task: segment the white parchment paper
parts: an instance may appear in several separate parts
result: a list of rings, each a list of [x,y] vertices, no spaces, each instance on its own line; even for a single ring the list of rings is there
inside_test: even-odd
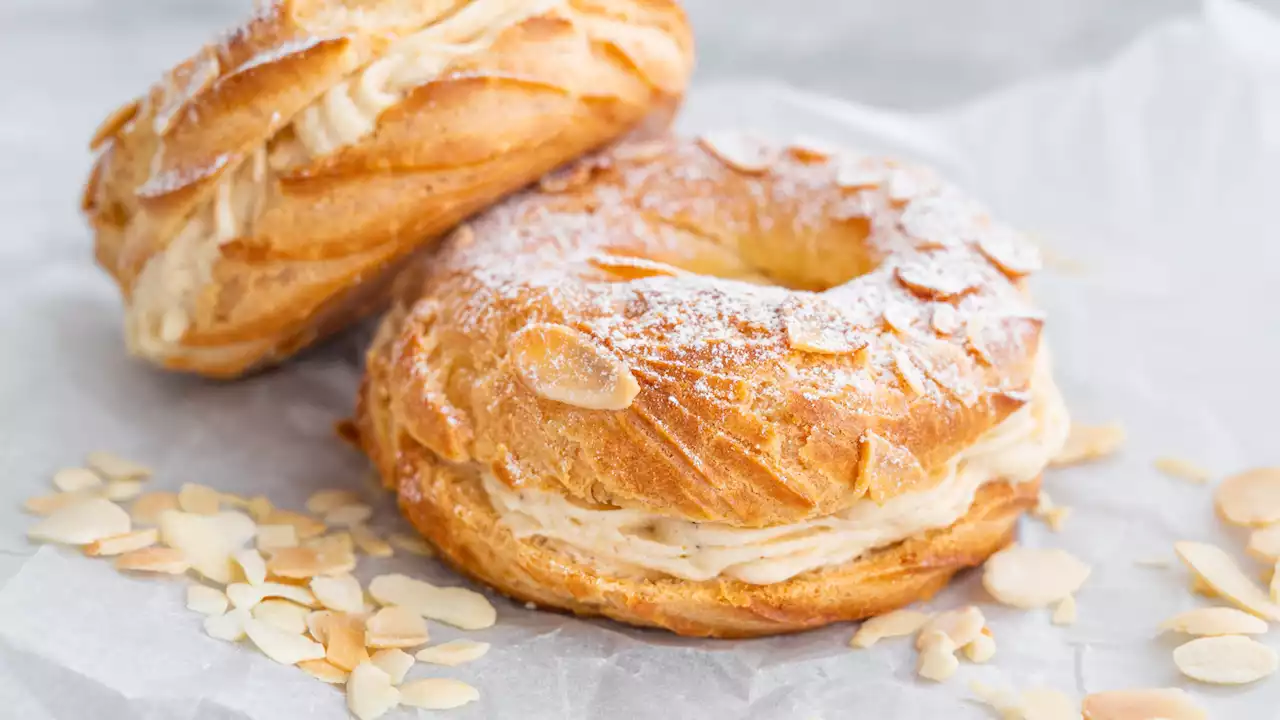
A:
[[[1174,639],[1155,637],[1158,619],[1206,602],[1189,594],[1183,570],[1138,567],[1135,559],[1168,558],[1177,538],[1205,539],[1239,550],[1244,537],[1214,520],[1210,489],[1161,476],[1150,467],[1155,456],[1177,454],[1223,473],[1280,461],[1280,230],[1280,25],[1263,13],[1227,0],[1208,2],[1202,16],[1155,28],[1102,68],[1014,88],[956,110],[925,116],[902,116],[753,82],[697,88],[681,120],[686,131],[741,124],[781,135],[805,134],[930,161],[1083,270],[1044,272],[1035,289],[1048,311],[1058,376],[1076,416],[1085,421],[1123,420],[1131,436],[1122,454],[1101,464],[1049,474],[1046,488],[1074,511],[1061,535],[1024,521],[1023,543],[1065,547],[1094,564],[1094,574],[1078,596],[1080,621],[1069,629],[1050,625],[1047,612],[1014,612],[989,603],[971,572],[929,604],[932,608],[982,602],[1000,650],[989,666],[964,665],[954,680],[940,685],[917,682],[907,641],[887,642],[864,652],[847,649],[850,625],[770,640],[712,643],[532,611],[499,599],[499,625],[467,636],[493,643],[489,656],[469,666],[429,669],[480,687],[481,702],[449,714],[457,718],[981,718],[987,711],[965,700],[970,678],[1019,689],[1042,684],[1076,695],[1127,686],[1187,686],[1215,717],[1271,718],[1280,706],[1280,678],[1237,690],[1183,682],[1169,659]],[[332,439],[331,424],[351,412],[363,333],[353,333],[282,369],[231,386],[160,374],[124,356],[115,291],[83,252],[48,252],[38,242],[70,208],[35,208],[8,229],[20,239],[0,247],[0,329],[7,371],[0,378],[0,716],[18,718],[345,718],[342,694],[258,653],[204,637],[198,617],[182,608],[183,582],[128,578],[73,552],[27,545],[19,500],[48,490],[49,473],[95,448],[110,449],[158,467],[157,487],[194,481],[241,493],[266,492],[282,506],[299,505],[317,487],[366,487],[364,460]],[[362,561],[364,575],[395,568],[450,585],[462,582],[432,562],[402,555],[391,561]],[[406,528],[384,497],[379,521],[386,530]],[[433,623],[433,641],[461,634]]]

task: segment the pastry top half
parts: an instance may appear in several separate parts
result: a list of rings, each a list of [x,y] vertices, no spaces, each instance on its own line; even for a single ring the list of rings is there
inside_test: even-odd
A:
[[[100,154],[84,192],[84,209],[96,233],[96,257],[118,282],[126,302],[126,335],[132,351],[164,367],[230,377],[278,359],[383,303],[389,276],[412,254],[464,218],[566,161],[627,134],[667,124],[692,71],[692,40],[681,9],[667,0],[280,0],[262,5],[254,16],[174,68],[141,97],[110,114],[92,141]]]

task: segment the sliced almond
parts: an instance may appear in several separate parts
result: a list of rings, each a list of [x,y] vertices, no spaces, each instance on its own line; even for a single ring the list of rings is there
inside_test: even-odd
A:
[[[1262,619],[1234,608],[1222,607],[1199,608],[1181,613],[1162,622],[1159,627],[1163,630],[1199,636],[1240,635],[1265,634],[1268,629],[1267,623]]]
[[[350,533],[344,530],[306,540],[302,543],[303,547],[316,549],[324,553],[334,553],[347,555],[354,554],[355,548],[354,540]]]
[[[188,586],[186,596],[186,607],[190,610],[204,615],[213,616],[222,615],[228,611],[229,601],[226,595],[221,590],[203,585],[195,584]]]
[[[1210,471],[1189,461],[1174,457],[1161,457],[1154,460],[1154,466],[1161,472],[1172,477],[1195,483],[1206,483],[1214,476]]]
[[[456,666],[478,659],[487,653],[490,648],[489,643],[480,642],[464,639],[459,639],[421,649],[415,656],[420,661],[433,664],[448,666]]]
[[[917,296],[929,300],[950,300],[965,296],[977,289],[982,281],[982,276],[954,267],[949,263],[931,258],[910,261],[900,265],[895,270],[895,277],[901,285]]]
[[[1277,560],[1276,565],[1271,568],[1270,577],[1266,579],[1269,587],[1269,595],[1272,601],[1280,604],[1280,573],[1275,570],[1280,567],[1280,560]]]
[[[723,131],[701,135],[697,143],[714,157],[733,170],[746,174],[759,174],[765,172],[776,159],[766,144],[754,137],[737,131]]]
[[[26,512],[39,516],[48,516],[61,509],[97,496],[91,493],[61,493],[32,497],[25,500],[23,506]]]
[[[189,560],[193,569],[210,580],[225,585],[233,579],[233,554],[241,549],[253,536],[255,529],[252,520],[239,512],[225,512],[214,515],[200,515],[171,510],[162,512],[159,519],[160,534],[162,542],[182,552]]]
[[[992,596],[1000,602],[1014,607],[1029,608],[1043,607],[1060,600],[1077,591],[1090,574],[1090,567],[1066,551],[1057,549],[1029,548],[1015,545],[1005,549],[990,557],[984,565],[983,585]]]
[[[843,159],[837,169],[835,179],[836,185],[841,188],[868,188],[877,186],[886,180],[886,173],[884,167],[863,160]]]
[[[372,655],[371,662],[388,674],[393,685],[398,685],[403,682],[405,677],[414,664],[414,657],[398,649],[382,649]]]
[[[977,244],[979,251],[1000,270],[1007,275],[1014,278],[1022,277],[1041,269],[1042,265],[1039,249],[1034,245],[1011,231],[1000,232],[996,228],[981,235]]]
[[[233,609],[221,615],[210,616],[205,619],[203,624],[206,634],[213,638],[229,642],[237,642],[245,637],[245,621],[251,618],[247,610]]]
[[[300,544],[295,526],[287,525],[259,525],[256,542],[258,550],[268,553],[285,548],[296,547]]]
[[[364,523],[373,515],[373,508],[364,504],[350,504],[335,509],[325,514],[324,519],[325,523],[332,526],[347,527]]]
[[[100,475],[111,480],[142,480],[151,476],[152,470],[148,467],[107,452],[91,452],[86,458],[86,465]]]
[[[1215,636],[1199,638],[1188,642],[1173,650],[1174,663],[1182,673],[1194,679],[1213,684],[1243,684],[1253,682],[1274,673],[1280,661],[1275,651],[1265,645],[1244,636]]]
[[[396,707],[403,700],[401,691],[394,687],[388,674],[370,662],[359,664],[351,673],[346,684],[347,704],[350,711],[359,720],[375,720]]]
[[[154,528],[148,528],[106,538],[92,542],[84,547],[85,554],[92,556],[113,556],[148,547],[155,544],[158,540],[158,531]]]
[[[326,637],[325,647],[327,660],[336,666],[350,671],[360,664],[371,660],[365,645],[365,621],[359,617],[343,613],[336,613],[328,619],[324,633]]]
[[[308,633],[311,637],[322,644],[327,643],[327,624],[331,618],[336,614],[332,611],[328,610],[316,610],[311,612],[306,616],[305,621]]]
[[[419,536],[400,533],[393,533],[388,538],[388,542],[397,549],[416,555],[427,557],[435,557],[435,551],[428,542]]]
[[[1201,579],[1212,588],[1214,592],[1242,609],[1269,620],[1280,621],[1280,606],[1272,602],[1268,595],[1248,578],[1227,553],[1219,548],[1205,543],[1182,541],[1175,544],[1175,551],[1183,562]]]
[[[123,480],[119,481],[111,481],[105,484],[101,489],[101,496],[114,502],[124,502],[138,497],[142,494],[143,482],[139,480]]]
[[[364,644],[372,648],[400,648],[420,646],[428,642],[428,628],[421,615],[409,608],[398,606],[388,606],[379,610],[369,618],[366,624],[367,637]]]
[[[1169,688],[1165,689],[1136,689],[1101,692],[1087,696],[1083,702],[1083,720],[1207,720],[1207,714],[1192,702],[1190,696],[1181,689]]]
[[[324,659],[303,661],[297,664],[298,668],[320,681],[331,684],[342,685],[347,682],[350,673],[333,665]]]
[[[1073,595],[1068,595],[1059,602],[1052,615],[1051,622],[1056,625],[1070,625],[1075,623],[1077,619],[1077,605]]]
[[[336,549],[309,547],[281,548],[274,552],[267,564],[268,572],[272,575],[283,578],[305,579],[323,575],[339,575],[349,573],[355,568],[356,560],[352,552]]]
[[[1280,558],[1280,523],[1251,530],[1247,548],[1248,553],[1261,561],[1272,563]]]
[[[369,594],[381,604],[401,606],[414,611],[423,617],[441,621],[464,630],[476,630],[492,626],[496,620],[496,609],[482,594],[463,588],[456,587],[442,588],[398,574],[376,576],[369,585]]]
[[[286,665],[293,665],[305,661],[325,658],[325,651],[324,647],[300,634],[285,631],[269,623],[250,617],[244,621],[244,629],[251,642],[268,657],[277,662]]]
[[[219,492],[206,486],[192,483],[186,483],[180,489],[178,496],[179,508],[185,512],[200,515],[216,515],[220,510],[222,496]]]
[[[1032,688],[1022,693],[1020,705],[1022,720],[1080,720],[1080,710],[1072,700],[1059,691],[1047,688]]]
[[[442,678],[429,678],[411,681],[401,686],[401,704],[412,707],[435,710],[442,710],[456,708],[479,699],[479,692],[473,687],[457,680]]]
[[[316,537],[324,533],[327,528],[323,522],[302,514],[278,509],[272,509],[257,520],[260,525],[289,525],[293,527],[299,540],[305,540]]]
[[[985,619],[980,609],[971,605],[956,610],[946,611],[935,615],[922,627],[916,643],[917,649],[922,649],[929,636],[934,633],[941,633],[947,636],[957,648],[965,646],[980,636],[985,624]]]
[[[510,358],[514,370],[528,388],[542,398],[589,410],[623,410],[630,406],[640,388],[628,366],[614,354],[583,333],[565,326],[539,323],[526,326],[515,333],[509,341]]]
[[[308,512],[318,515],[323,515],[344,506],[358,504],[362,501],[360,495],[354,491],[343,489],[328,489],[315,492],[307,500],[305,506]]]
[[[980,681],[974,680],[969,683],[970,690],[979,701],[989,706],[998,713],[1006,720],[1021,720],[1020,701],[1018,697],[1011,692],[986,685]]]
[[[1280,468],[1261,468],[1227,477],[1218,487],[1215,494],[1216,506],[1221,516],[1230,523],[1245,526],[1265,525],[1280,522]]]
[[[381,538],[372,530],[362,524],[356,524],[349,528],[350,533],[357,548],[362,552],[370,557],[381,558],[391,557],[394,553],[393,546]]]
[[[250,613],[252,617],[272,625],[286,632],[300,634],[307,632],[306,618],[311,611],[305,607],[287,600],[279,599],[265,599],[251,607]]]
[[[260,585],[266,581],[267,571],[266,563],[262,556],[256,549],[247,548],[233,553],[232,558],[239,567],[247,583],[251,585]]]
[[[248,609],[259,603],[264,599],[269,597],[282,598],[310,608],[319,607],[319,603],[309,589],[293,585],[271,582],[265,582],[259,585],[250,585],[246,583],[232,583],[226,587],[226,592],[234,607]]]
[[[928,631],[921,634],[921,651],[917,659],[917,674],[921,677],[938,682],[941,682],[951,677],[959,667],[959,663],[955,656],[956,644],[944,633],[937,631]]]
[[[1095,426],[1073,423],[1068,437],[1063,447],[1051,461],[1052,466],[1065,466],[1106,457],[1118,451],[1125,438],[1124,427],[1117,423]]]
[[[186,572],[191,566],[188,560],[181,551],[172,548],[162,547],[148,547],[141,549],[127,552],[116,557],[114,565],[117,570],[179,575]]]
[[[161,515],[165,510],[178,510],[177,494],[168,492],[154,492],[141,495],[132,504],[129,512],[134,522],[149,525],[157,525]]]
[[[27,536],[35,540],[72,545],[85,545],[101,539],[127,534],[131,529],[131,522],[127,513],[117,505],[103,498],[88,498],[81,502],[76,502],[63,506],[42,519],[27,531]]]
[[[930,614],[904,609],[873,617],[863,622],[850,641],[851,647],[864,648],[870,647],[882,639],[910,635],[919,630],[931,618]]]
[[[908,390],[912,396],[919,396],[924,395],[927,389],[924,376],[920,370],[906,353],[896,349],[893,353],[896,374],[904,387]]]
[[[363,612],[364,606],[364,597],[363,590],[358,580],[350,575],[341,575],[332,577],[315,577],[310,582],[310,587],[317,600],[326,608],[340,612],[355,613]]]
[[[996,644],[992,633],[989,628],[984,627],[979,635],[962,647],[962,651],[968,660],[975,663],[987,663],[996,653]]]
[[[86,468],[65,468],[56,472],[53,477],[53,483],[60,492],[72,493],[101,488],[103,484],[102,478],[93,471]]]
[[[251,517],[258,523],[269,524],[265,522],[275,511],[274,505],[264,496],[256,496],[249,499],[246,504],[245,508]]]

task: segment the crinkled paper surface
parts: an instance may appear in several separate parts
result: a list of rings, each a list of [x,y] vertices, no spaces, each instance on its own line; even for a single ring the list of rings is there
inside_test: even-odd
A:
[[[532,611],[498,599],[499,626],[466,635],[494,644],[484,660],[437,673],[463,679],[482,690],[481,702],[448,715],[457,718],[697,718],[990,717],[966,698],[969,679],[1020,688],[1043,684],[1076,695],[1125,686],[1185,686],[1217,717],[1266,718],[1280,706],[1280,677],[1245,688],[1202,687],[1180,679],[1170,659],[1174,639],[1155,636],[1158,619],[1206,602],[1190,593],[1170,547],[1179,538],[1210,540],[1238,551],[1245,538],[1214,519],[1210,489],[1161,476],[1151,466],[1158,455],[1182,456],[1222,473],[1280,461],[1280,240],[1280,26],[1257,10],[1220,0],[1196,17],[1153,28],[1105,66],[1016,87],[956,109],[928,115],[899,115],[752,82],[698,88],[681,119],[686,131],[743,124],[776,134],[827,137],[860,148],[918,157],[934,164],[1079,268],[1043,272],[1035,288],[1047,310],[1060,380],[1077,419],[1124,422],[1131,437],[1120,455],[1100,464],[1049,473],[1045,485],[1058,502],[1075,508],[1061,535],[1024,521],[1022,543],[1066,547],[1095,566],[1078,598],[1080,620],[1069,629],[1050,625],[1047,612],[1017,612],[991,605],[970,573],[929,605],[983,602],[1000,648],[989,666],[964,664],[953,681],[940,685],[917,682],[908,641],[852,652],[847,624],[788,638],[738,642],[697,641]],[[0,246],[0,323],[5,370],[0,376],[0,471],[0,716],[19,718],[345,718],[341,693],[245,648],[205,638],[198,617],[183,608],[182,582],[126,578],[73,552],[28,546],[21,533],[31,520],[15,509],[22,498],[47,491],[50,472],[92,449],[110,449],[158,467],[158,486],[194,481],[244,493],[266,492],[282,506],[300,505],[312,489],[366,484],[365,462],[332,437],[332,423],[351,411],[363,333],[356,332],[281,370],[229,386],[158,374],[124,356],[117,293],[92,263],[70,202],[51,204],[22,184],[6,197],[6,239]],[[51,134],[16,143],[17,124],[0,125],[22,168],[83,152]],[[459,582],[432,562],[402,555],[388,563],[362,561],[363,572],[393,566],[448,584]],[[380,510],[382,527],[404,529],[388,497]],[[78,177],[32,174],[35,182],[75,183]],[[1134,564],[1148,557],[1171,560],[1166,570]],[[433,623],[433,641],[460,634]]]

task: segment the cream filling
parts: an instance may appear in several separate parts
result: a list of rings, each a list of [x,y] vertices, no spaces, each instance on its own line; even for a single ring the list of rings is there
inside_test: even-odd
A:
[[[151,358],[172,356],[192,322],[201,289],[209,283],[220,245],[246,233],[264,196],[269,173],[280,159],[287,165],[300,163],[356,143],[374,130],[380,113],[403,100],[409,91],[434,79],[456,58],[487,50],[504,30],[528,18],[566,4],[566,0],[475,0],[443,20],[398,40],[382,56],[314,100],[291,121],[297,145],[272,148],[270,163],[266,144],[253,153],[251,159],[225,174],[215,187],[213,199],[198,210],[162,252],[152,257],[138,276],[126,314],[126,335],[131,351]]]
[[[849,562],[867,552],[931,530],[952,525],[968,511],[980,486],[996,480],[1023,482],[1036,478],[1065,441],[1070,422],[1062,399],[1049,372],[1046,352],[1042,350],[1028,403],[951,460],[942,481],[928,490],[895,497],[880,505],[865,499],[834,515],[798,523],[755,529],[734,527],[717,523],[697,523],[630,509],[604,510],[584,508],[551,491],[514,490],[486,474],[482,482],[502,522],[519,538],[538,536],[553,539],[580,553],[601,569],[623,574],[638,568],[697,582],[723,576],[755,585],[781,582],[812,569]]]

